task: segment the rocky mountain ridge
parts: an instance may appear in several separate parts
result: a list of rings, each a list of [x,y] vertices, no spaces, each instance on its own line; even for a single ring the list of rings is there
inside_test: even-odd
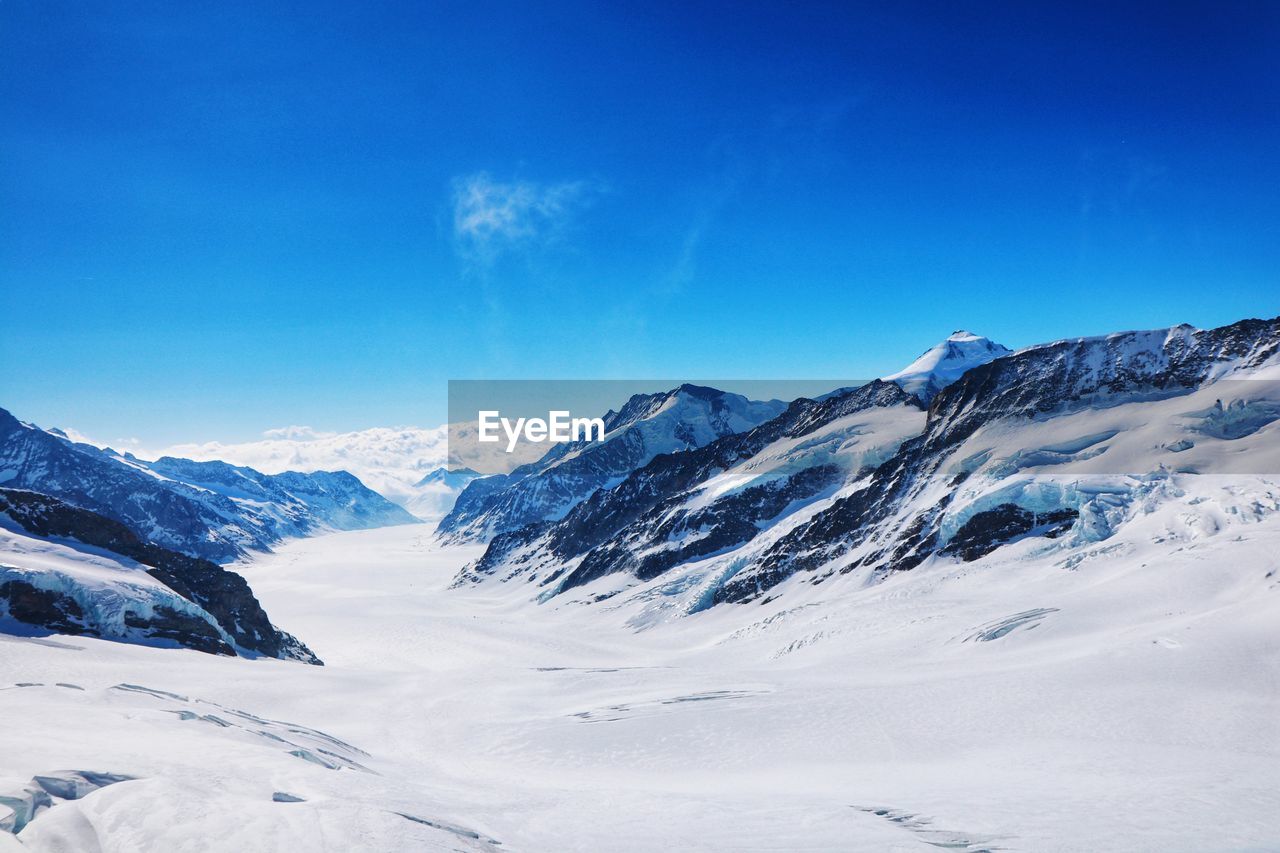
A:
[[[604,600],[638,585],[678,593],[690,613],[713,605],[762,599],[796,575],[812,583],[855,570],[878,575],[915,568],[927,560],[973,560],[1011,543],[1031,539],[1059,548],[1081,547],[1108,537],[1148,506],[1177,495],[1176,477],[1212,473],[1225,461],[1269,469],[1280,410],[1275,385],[1257,381],[1280,363],[1280,320],[1247,320],[1207,331],[1186,326],[1053,342],[1013,352],[968,333],[930,350],[932,367],[946,364],[951,345],[963,342],[980,350],[973,365],[956,374],[910,369],[860,389],[797,402],[772,421],[692,450],[660,455],[610,486],[598,489],[559,518],[494,536],[485,554],[458,576],[458,584],[535,580],[542,601],[582,588],[588,601]]]
[[[221,563],[230,562],[252,551],[265,551],[285,538],[308,535],[326,529],[345,530],[415,522],[414,516],[364,486],[356,477],[343,471],[266,475],[249,468],[221,462],[202,462],[166,457],[151,461],[73,441],[60,432],[40,429],[0,408],[0,486],[45,493],[126,524],[145,538],[172,550]]]

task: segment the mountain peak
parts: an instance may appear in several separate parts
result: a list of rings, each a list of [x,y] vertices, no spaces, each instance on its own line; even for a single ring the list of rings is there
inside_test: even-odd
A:
[[[1010,349],[989,339],[966,330],[957,330],[944,340],[927,350],[915,361],[899,372],[883,377],[885,381],[896,383],[906,391],[917,394],[926,403],[943,388],[955,381],[970,369],[1011,353]]]
[[[691,383],[683,383],[671,391],[668,396],[674,396],[682,393],[695,398],[706,400],[710,400],[725,396],[726,392],[708,386],[704,386]]]

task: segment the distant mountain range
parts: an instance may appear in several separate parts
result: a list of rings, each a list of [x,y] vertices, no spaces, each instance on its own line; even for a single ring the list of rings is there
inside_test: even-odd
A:
[[[236,443],[213,442],[176,444],[152,455],[167,455],[202,461],[225,461],[267,473],[343,470],[352,473],[364,484],[421,519],[435,523],[447,513],[467,481],[464,471],[455,472],[446,478],[439,475],[445,469],[450,438],[464,438],[474,431],[474,424],[432,427],[375,427],[351,432],[325,432],[302,426],[269,430],[259,440]],[[475,470],[488,473],[503,472],[540,456],[537,445],[519,445],[511,455],[499,448],[486,454],[479,451],[492,447],[471,441],[454,447],[455,459],[471,450],[476,458],[464,460]]]
[[[41,492],[123,523],[145,539],[172,550],[221,563],[232,561],[252,551],[263,551],[286,538],[308,535],[323,530],[347,530],[416,522],[411,514],[363,485],[355,476],[343,471],[267,475],[250,468],[217,461],[202,462],[166,457],[151,461],[70,440],[64,434],[20,421],[7,411],[0,408],[0,486]]]

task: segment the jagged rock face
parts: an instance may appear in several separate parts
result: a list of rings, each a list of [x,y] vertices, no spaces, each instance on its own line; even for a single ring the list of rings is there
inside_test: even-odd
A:
[[[561,592],[585,584],[610,573],[628,571],[641,581],[651,580],[677,565],[725,551],[748,541],[761,531],[761,523],[777,517],[790,505],[811,499],[840,483],[840,471],[835,465],[820,465],[804,469],[785,478],[749,488],[718,501],[715,506],[686,512],[677,507],[678,497],[660,503],[637,521],[634,532],[592,549],[560,586]],[[673,547],[660,547],[663,542],[673,542]]]
[[[27,531],[40,537],[70,539],[132,559],[146,567],[146,572],[207,613],[238,648],[254,654],[319,664],[319,659],[297,639],[273,626],[245,580],[239,575],[209,561],[180,554],[142,540],[122,523],[48,496],[20,490],[0,489],[0,511]],[[24,590],[16,588],[7,597],[12,618],[63,633],[89,633],[101,636],[104,632],[94,627],[82,608],[69,596],[46,590]],[[237,653],[208,622],[171,608],[159,607],[144,615],[126,614],[126,626],[143,630],[146,637],[169,639],[196,650],[222,654]],[[31,587],[21,581],[10,582]]]
[[[1199,386],[1227,366],[1237,370],[1259,365],[1280,352],[1280,319],[1243,321],[1213,330],[1198,330],[1185,325],[1166,330],[1127,332],[1104,337],[1066,340],[1033,347],[974,369],[935,398],[929,412],[932,441],[954,441],[959,434],[970,432],[995,417],[1030,416],[1070,407],[1107,405],[1114,397],[1145,389],[1154,396],[1184,393]]]
[[[982,426],[999,418],[1020,419],[1105,405],[1147,394],[1153,398],[1185,394],[1228,370],[1246,370],[1273,359],[1280,350],[1280,320],[1247,320],[1209,331],[1188,327],[1061,341],[1023,350],[970,370],[936,396],[930,406],[924,434],[903,444],[896,455],[875,471],[867,488],[842,500],[780,539],[752,566],[736,575],[715,593],[716,602],[745,601],[757,597],[797,572],[811,571],[849,554],[856,546],[874,542],[875,546],[841,569],[871,566],[883,572],[913,568],[936,550],[938,525],[944,506],[934,506],[905,519],[897,512],[928,488],[953,450]]]
[[[21,422],[0,408],[0,485],[49,494],[124,523],[164,547],[218,562],[229,562],[252,550],[265,551],[283,538],[304,535],[326,528],[353,529],[417,521],[409,513],[364,487],[356,478],[344,472],[329,473],[265,475],[251,469],[215,462],[202,463],[170,458],[150,462],[109,452]]]
[[[620,411],[605,415],[606,440],[597,443],[575,442],[556,444],[542,459],[503,475],[471,481],[437,529],[448,538],[482,541],[535,523],[558,520],[582,501],[607,484],[615,483],[661,454],[702,447],[722,437],[747,430],[773,418],[786,407],[782,402],[753,402],[741,396],[695,385],[684,385],[664,394],[634,395]]]
[[[18,633],[32,629],[75,636],[82,635],[127,642],[179,646],[211,654],[234,656],[237,652],[226,634],[207,612],[176,595],[159,598],[136,586],[107,589],[93,589],[78,585],[74,579],[47,570],[25,571],[18,567],[0,564],[0,626],[7,620],[29,626]]]
[[[496,572],[518,550],[536,542],[541,555],[559,563],[585,554],[579,564],[558,584],[561,591],[580,586],[606,574],[627,571],[642,579],[652,578],[681,563],[746,543],[786,510],[832,490],[861,469],[858,455],[800,445],[790,449],[791,457],[756,484],[703,501],[694,499],[698,488],[712,478],[757,455],[770,446],[804,438],[844,418],[876,408],[920,414],[920,402],[894,384],[876,381],[859,388],[845,390],[818,400],[802,399],[793,402],[781,415],[749,431],[726,436],[698,449],[658,456],[610,489],[599,490],[554,524],[530,526],[495,538],[480,561],[463,574],[473,578]],[[838,448],[858,432],[861,425],[850,425],[849,432],[827,437],[825,447]]]
[[[145,617],[127,612],[124,617],[125,625],[130,628],[142,630],[149,639],[170,640],[182,646],[206,653],[234,656],[236,651],[222,637],[213,625],[168,607],[159,606]]]
[[[51,590],[45,590],[20,580],[11,580],[0,584],[0,602],[4,602],[8,616],[22,623],[46,628],[57,633],[76,635],[92,630],[85,622],[85,611],[74,599]]]
[[[965,562],[974,561],[1004,545],[1023,537],[1036,535],[1054,538],[1064,533],[1079,516],[1079,512],[1071,508],[1064,508],[1042,515],[1013,504],[1003,504],[992,509],[976,513],[957,531],[940,553],[957,555]]]

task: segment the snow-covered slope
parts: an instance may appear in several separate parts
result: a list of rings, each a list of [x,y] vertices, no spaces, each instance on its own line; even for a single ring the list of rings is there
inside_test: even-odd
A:
[[[527,575],[551,592],[568,589],[615,572],[628,572],[645,581],[685,561],[734,550],[767,528],[819,501],[828,500],[893,454],[902,441],[919,433],[925,418],[917,399],[893,384],[875,381],[869,385],[824,396],[821,400],[798,399],[777,417],[749,431],[728,435],[698,449],[658,456],[613,487],[600,490],[572,509],[563,519],[549,526],[533,525],[495,537],[481,559],[463,573],[462,580],[478,581],[493,576]]]
[[[1280,383],[1257,380],[1280,359],[1280,321],[1248,321],[1209,331],[1185,327],[1058,342],[992,358],[999,347],[967,333],[955,335],[893,381],[794,405],[775,421],[693,452],[662,456],[616,485],[600,490],[555,524],[531,526],[499,536],[459,580],[477,582],[535,579],[540,600],[586,585],[599,600],[672,571],[689,612],[720,603],[756,600],[799,572],[811,584],[866,566],[878,577],[935,559],[969,559],[1020,539],[1058,540],[1056,548],[1077,548],[1107,538],[1151,502],[1179,492],[1168,484],[1167,471],[1210,474],[1280,472],[1275,420],[1280,417]],[[925,376],[934,393],[926,416],[908,404],[906,391],[885,395],[905,377],[910,388]],[[869,394],[876,394],[877,410],[838,409]],[[696,562],[696,576],[674,570]]]
[[[242,577],[211,562],[180,554],[143,541],[121,523],[43,494],[0,488],[0,633],[54,633],[95,636],[127,642],[179,646],[217,654],[241,654],[320,663],[305,645],[272,624]]]
[[[884,381],[896,383],[909,393],[915,394],[926,404],[943,388],[960,378],[967,370],[1013,352],[1007,348],[988,339],[960,329],[921,355],[916,361],[897,373],[884,377]]]
[[[1187,327],[1063,341],[1029,348],[970,370],[934,398],[925,430],[873,473],[864,488],[840,500],[754,558],[713,594],[716,601],[750,601],[800,571],[820,582],[834,573],[870,566],[880,574],[914,568],[948,545],[951,502],[967,493],[960,488],[974,473],[997,495],[1059,493],[1058,499],[986,503],[1001,514],[977,519],[992,544],[1037,533],[1060,535],[1069,519],[1072,543],[1104,538],[1114,525],[1096,526],[1098,513],[1116,520],[1144,504],[1126,488],[1127,497],[1108,497],[1114,488],[1096,483],[1091,474],[1136,482],[1162,479],[1170,466],[1201,474],[1278,471],[1267,448],[1277,440],[1275,414],[1267,416],[1277,384],[1251,378],[1280,360],[1280,318],[1265,321],[1249,320],[1209,331]],[[1261,414],[1251,420],[1252,436],[1217,437],[1203,428],[1216,420],[1214,401],[1223,396],[1239,399],[1236,408]],[[1060,529],[1039,532],[1039,513],[1058,512]],[[1063,477],[1089,480],[1078,489],[1038,482],[1046,477],[1056,482]],[[1191,458],[1179,454],[1193,444],[1192,432],[1204,446]],[[1031,518],[1010,519],[1014,511],[1004,504],[1029,510]],[[1124,508],[1108,513],[1107,506],[1118,502]]]
[[[222,462],[200,462],[164,457],[153,462],[72,441],[58,431],[47,431],[20,421],[0,408],[0,486],[25,489],[52,495],[123,522],[147,539],[172,549],[220,562],[232,560],[251,550],[265,550],[287,537],[307,535],[325,529],[357,529],[416,521],[409,513],[364,486],[351,474],[341,471],[268,475]]]
[[[776,420],[694,449],[658,456],[569,512],[589,553],[616,541],[627,564],[570,584],[528,582],[554,571],[553,523],[542,522],[477,583],[453,582],[486,547],[442,542],[422,527],[400,526],[292,540],[237,564],[269,609],[308,639],[327,666],[301,667],[71,637],[0,637],[0,715],[18,724],[0,726],[0,825],[23,850],[560,850],[1033,851],[1266,851],[1280,849],[1280,633],[1280,374],[1280,319],[1062,341],[1022,350],[968,370],[921,410],[892,382],[793,404]],[[831,466],[839,476],[773,514],[772,488]],[[699,537],[717,537],[727,549],[698,552]],[[558,562],[565,579],[584,562],[580,555]],[[669,549],[680,554],[670,566],[649,561]]]
[[[475,480],[462,492],[450,513],[439,523],[440,532],[453,540],[482,540],[533,523],[561,519],[569,510],[598,489],[611,486],[658,455],[701,447],[723,436],[745,431],[778,415],[787,405],[777,400],[762,402],[707,387],[686,384],[665,393],[632,396],[618,412],[608,412],[604,418],[606,433],[604,441],[555,444],[539,461],[515,469],[509,474]]]

